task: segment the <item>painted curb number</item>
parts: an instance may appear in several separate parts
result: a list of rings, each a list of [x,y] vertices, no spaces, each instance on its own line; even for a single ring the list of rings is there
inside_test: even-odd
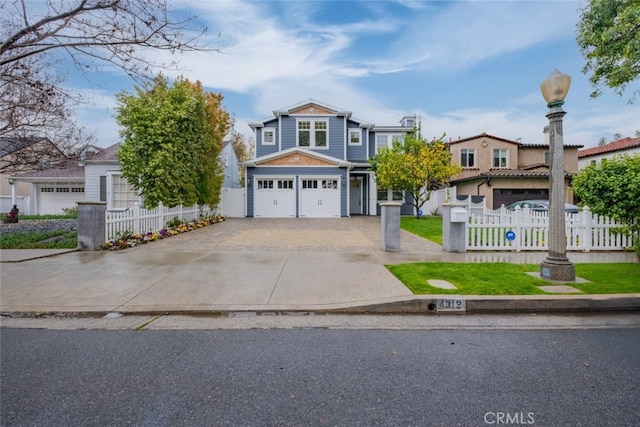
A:
[[[452,299],[437,299],[436,305],[437,311],[466,311],[466,301],[463,299],[456,299],[450,298]]]

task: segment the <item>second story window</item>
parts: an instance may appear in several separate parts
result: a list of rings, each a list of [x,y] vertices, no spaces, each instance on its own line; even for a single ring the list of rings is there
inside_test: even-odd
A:
[[[328,121],[315,121],[303,120],[298,122],[298,146],[302,147],[319,148],[328,148]]]
[[[265,145],[275,145],[275,128],[264,128],[262,132],[262,144]]]
[[[391,148],[394,142],[403,142],[403,135],[399,133],[394,133],[392,134],[376,134],[376,153],[378,153],[381,148],[386,147]]]
[[[348,133],[349,137],[349,145],[361,145],[361,133],[360,129],[354,128],[353,129],[349,129]]]
[[[461,149],[461,152],[460,163],[463,168],[475,168],[476,166],[475,157],[475,149]]]
[[[493,168],[507,168],[508,166],[508,150],[506,149],[494,149],[493,152]]]

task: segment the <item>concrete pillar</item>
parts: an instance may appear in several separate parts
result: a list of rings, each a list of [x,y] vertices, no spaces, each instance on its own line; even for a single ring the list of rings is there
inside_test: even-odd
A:
[[[78,249],[85,251],[98,251],[105,244],[106,224],[106,213],[107,203],[100,201],[78,201],[78,217],[77,221],[78,241]]]
[[[448,252],[466,252],[467,229],[468,213],[465,208],[467,206],[463,203],[444,203],[442,206],[443,220],[443,249]]]
[[[386,202],[380,203],[381,209],[381,234],[382,250],[389,252],[400,252],[400,212],[402,204],[397,202]]]

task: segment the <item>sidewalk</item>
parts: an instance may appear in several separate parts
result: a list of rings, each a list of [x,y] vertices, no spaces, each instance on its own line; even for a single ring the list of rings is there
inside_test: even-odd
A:
[[[344,219],[293,220],[231,219],[202,229],[130,249],[112,252],[95,252],[32,250],[24,251],[0,250],[1,271],[0,310],[3,314],[20,313],[72,313],[98,315],[113,312],[128,314],[207,314],[223,312],[408,313],[437,313],[453,308],[451,312],[472,313],[535,311],[573,311],[640,310],[640,294],[608,295],[556,295],[509,297],[457,297],[449,295],[415,296],[385,268],[385,264],[427,261],[462,262],[540,262],[546,254],[534,253],[477,253],[455,254],[444,252],[441,247],[402,231],[402,253],[387,253],[380,250],[378,217]],[[569,254],[572,262],[632,262],[633,254],[621,253]]]

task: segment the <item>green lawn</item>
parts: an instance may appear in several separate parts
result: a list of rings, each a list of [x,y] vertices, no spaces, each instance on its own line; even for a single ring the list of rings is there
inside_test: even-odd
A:
[[[550,284],[546,281],[530,276],[525,272],[539,272],[539,265],[497,263],[413,263],[389,266],[386,267],[415,294],[498,295],[536,295],[549,294],[536,287]],[[611,264],[576,264],[576,276],[593,282],[585,284],[568,284],[586,294],[640,293],[640,267],[634,263],[613,263]],[[430,279],[448,280],[459,289],[446,290],[430,286],[426,281]]]
[[[442,217],[438,216],[423,216],[420,220],[412,216],[403,216],[401,219],[401,228],[414,234],[438,244],[442,246]]]
[[[0,249],[72,249],[77,247],[77,231],[57,230],[55,231],[44,232],[6,233],[0,234]]]

